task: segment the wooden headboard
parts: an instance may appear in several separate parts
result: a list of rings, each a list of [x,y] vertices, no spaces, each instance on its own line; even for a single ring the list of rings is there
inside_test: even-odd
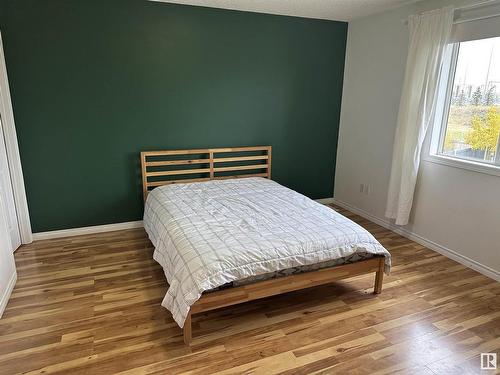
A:
[[[155,187],[169,184],[205,181],[216,179],[251,177],[262,177],[271,178],[271,166],[272,146],[260,146],[256,147],[245,147],[175,150],[141,152],[141,161],[144,201],[149,191]]]

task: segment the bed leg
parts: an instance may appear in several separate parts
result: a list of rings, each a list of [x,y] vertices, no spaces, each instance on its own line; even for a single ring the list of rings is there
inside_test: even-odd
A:
[[[380,294],[382,290],[383,279],[384,271],[384,258],[381,258],[379,262],[379,268],[377,272],[376,271],[374,290],[374,294]]]
[[[192,327],[191,316],[191,312],[189,312],[184,324],[183,329],[183,333],[184,343],[189,346],[192,340]]]

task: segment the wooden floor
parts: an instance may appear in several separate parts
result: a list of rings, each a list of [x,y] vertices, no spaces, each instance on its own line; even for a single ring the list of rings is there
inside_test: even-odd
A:
[[[452,374],[479,373],[480,352],[500,352],[500,284],[461,265],[366,220],[341,210],[345,214],[370,230],[392,254],[394,267],[390,276],[386,277],[382,294],[373,296],[373,276],[367,276],[193,316],[194,339],[191,348],[184,345],[181,331],[173,321],[169,312],[160,306],[167,287],[162,270],[152,259],[152,247],[142,229],[35,242],[16,251],[18,281],[0,324],[0,374],[24,373],[111,374],[116,373],[139,374],[215,373],[232,374],[250,373],[273,374],[346,374],[402,373],[407,374]]]

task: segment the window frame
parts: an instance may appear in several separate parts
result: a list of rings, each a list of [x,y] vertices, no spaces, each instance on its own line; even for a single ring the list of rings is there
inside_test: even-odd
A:
[[[453,167],[491,175],[500,176],[500,141],[497,145],[497,149],[495,161],[480,161],[470,158],[445,155],[442,152],[444,144],[451,104],[452,94],[460,48],[460,42],[448,44],[443,56],[443,63],[440,74],[438,85],[437,99],[433,118],[428,130],[424,146],[425,150],[423,160],[426,161]]]

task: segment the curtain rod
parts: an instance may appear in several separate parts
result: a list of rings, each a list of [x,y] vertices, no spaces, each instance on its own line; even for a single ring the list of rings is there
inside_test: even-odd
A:
[[[484,1],[468,5],[454,9],[457,11],[467,10],[476,8],[486,6],[491,4],[500,3],[498,0],[488,0]]]
[[[500,12],[496,13],[497,14],[492,14],[460,20],[461,13],[465,11],[469,11],[486,7],[493,5],[500,5],[500,0],[488,0],[480,2],[474,4],[466,5],[454,9],[454,23],[460,23],[495,17],[500,15]],[[403,25],[408,25],[408,18],[402,20]]]

